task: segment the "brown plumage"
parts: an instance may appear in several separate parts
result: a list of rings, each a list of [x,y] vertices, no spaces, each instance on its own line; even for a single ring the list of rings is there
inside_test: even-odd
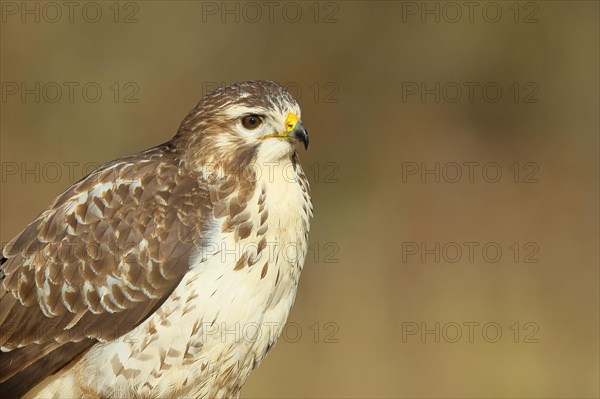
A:
[[[171,342],[161,342],[161,337],[182,332],[165,329],[162,334],[156,329],[177,321],[177,311],[184,316],[192,313],[200,320],[220,302],[203,299],[193,291],[203,275],[203,268],[222,268],[222,276],[213,280],[206,277],[205,287],[214,292],[209,298],[228,295],[220,290],[221,277],[255,268],[261,281],[277,268],[276,287],[282,272],[289,276],[287,289],[293,299],[303,258],[292,264],[271,263],[279,260],[267,258],[266,244],[269,221],[280,224],[289,217],[280,209],[277,218],[270,217],[267,196],[272,184],[257,173],[256,166],[272,160],[293,165],[301,185],[277,186],[278,195],[287,190],[304,205],[292,211],[290,220],[303,226],[298,238],[289,238],[305,249],[309,218],[312,213],[306,179],[297,162],[295,148],[298,138],[307,144],[307,136],[302,127],[268,140],[273,134],[252,137],[239,126],[239,118],[254,109],[265,119],[299,113],[296,101],[276,83],[259,81],[235,84],[210,93],[185,118],[177,134],[171,141],[146,151],[105,164],[64,192],[46,210],[3,249],[0,267],[0,391],[3,397],[20,397],[37,384],[52,393],[91,394],[106,397],[130,395],[135,396],[187,393],[200,397],[225,392],[236,396],[248,372],[223,360],[214,359],[223,370],[203,381],[187,382],[165,389],[180,374],[169,376],[169,364],[176,365],[177,373],[203,374],[207,368],[194,365],[206,352],[191,341],[185,347],[175,348]],[[93,359],[103,359],[104,354],[115,378],[124,378],[116,387],[89,385],[89,349],[95,352]],[[254,295],[265,298],[265,308],[255,310],[269,316],[275,308],[284,322],[291,305],[289,295],[259,287]],[[236,258],[218,262],[215,252],[205,248],[232,244],[253,244],[252,250],[237,254]],[[152,350],[157,352],[156,362],[161,364],[141,386],[141,373],[146,373],[146,366],[127,367],[121,358],[141,360],[145,351],[148,367],[152,365]],[[119,340],[134,329],[146,332],[145,341],[123,349]],[[221,317],[226,322],[243,321],[256,315],[223,309]],[[71,386],[60,388],[57,379],[71,372],[76,380]],[[268,349],[260,349],[258,353],[248,352],[254,364],[258,364]],[[197,321],[189,331],[190,338],[200,331]],[[107,348],[116,348],[118,355],[110,355]]]

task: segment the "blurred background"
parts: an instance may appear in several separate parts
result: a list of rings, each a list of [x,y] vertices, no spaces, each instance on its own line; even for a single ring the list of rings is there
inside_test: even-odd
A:
[[[243,398],[449,398],[453,397],[526,398],[599,397],[599,388],[599,3],[594,1],[462,2],[327,1],[265,2],[38,2],[2,1],[0,26],[1,150],[0,240],[4,245],[66,188],[101,163],[165,142],[175,133],[182,118],[207,91],[229,82],[250,79],[274,79],[290,89],[303,108],[303,120],[311,135],[311,147],[299,155],[311,182],[315,213],[310,236],[311,244],[296,302],[282,338],[242,391]]]

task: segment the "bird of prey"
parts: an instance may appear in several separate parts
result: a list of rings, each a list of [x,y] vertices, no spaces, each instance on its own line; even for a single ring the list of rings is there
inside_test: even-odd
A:
[[[0,397],[79,398],[237,398],[250,372],[260,363],[281,333],[293,303],[306,253],[312,208],[308,182],[298,161],[298,148],[308,146],[308,134],[301,121],[299,104],[283,87],[271,81],[247,81],[224,86],[206,95],[182,122],[175,136],[163,145],[104,164],[56,198],[52,204],[0,251]]]

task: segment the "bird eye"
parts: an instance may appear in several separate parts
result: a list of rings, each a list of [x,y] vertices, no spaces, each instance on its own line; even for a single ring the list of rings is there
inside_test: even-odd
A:
[[[252,130],[256,129],[262,122],[262,119],[257,115],[248,115],[244,117],[243,116],[242,122],[243,126],[247,129]]]

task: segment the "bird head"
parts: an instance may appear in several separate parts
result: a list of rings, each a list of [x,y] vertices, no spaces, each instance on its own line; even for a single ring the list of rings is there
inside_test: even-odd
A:
[[[301,120],[301,112],[297,101],[279,84],[269,81],[246,81],[221,87],[207,94],[189,114],[182,123],[175,140],[189,152],[191,162],[198,161],[225,164],[233,162],[239,167],[243,167],[244,163],[255,162],[259,163],[274,162],[291,157],[301,147],[307,148],[309,142],[308,133]]]

